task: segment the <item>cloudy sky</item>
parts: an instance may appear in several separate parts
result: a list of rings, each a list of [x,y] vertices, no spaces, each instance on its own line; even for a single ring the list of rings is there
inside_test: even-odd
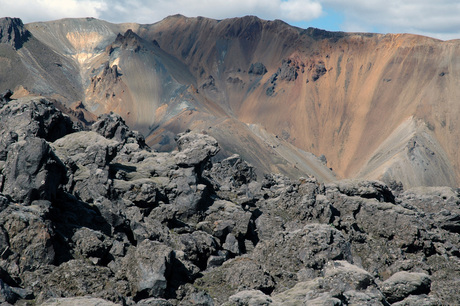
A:
[[[93,17],[103,19],[115,23],[129,22],[146,23],[153,23],[161,20],[166,16],[179,13],[190,17],[201,16],[219,19],[249,15],[255,15],[261,18],[270,20],[281,19],[293,25],[305,28],[311,26],[333,31],[350,31],[388,33],[411,33],[425,35],[445,40],[460,38],[460,1],[456,0],[304,0],[12,0],[0,0],[0,14],[5,16],[22,18],[24,23],[52,20],[70,17]]]

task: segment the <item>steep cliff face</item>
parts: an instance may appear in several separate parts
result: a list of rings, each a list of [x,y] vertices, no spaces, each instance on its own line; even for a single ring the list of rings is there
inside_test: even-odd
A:
[[[455,98],[460,94],[457,84],[460,77],[460,43],[456,41],[445,42],[416,35],[347,33],[295,28],[280,21],[265,21],[253,16],[221,20],[174,15],[152,25],[112,24],[94,19],[69,19],[24,25],[4,18],[1,24],[2,33],[29,33],[20,48],[10,43],[1,43],[0,73],[14,75],[11,79],[0,79],[0,89],[4,90],[22,85],[31,93],[52,96],[68,104],[79,101],[90,111],[97,115],[113,111],[123,116],[128,124],[144,134],[149,144],[159,149],[174,148],[174,135],[188,128],[209,133],[218,139],[227,157],[236,151],[263,171],[278,171],[292,175],[323,173],[319,178],[328,182],[335,176],[327,169],[331,167],[339,177],[366,177],[374,179],[401,180],[406,186],[425,185],[459,185],[460,163],[458,132],[460,107]],[[435,152],[435,156],[420,153],[399,159],[388,168],[389,158],[376,157],[390,152],[399,135],[413,135],[419,138],[427,152]],[[402,133],[397,132],[408,120],[414,120],[424,131]],[[324,155],[327,165],[309,159],[301,151],[311,152],[317,156]],[[407,142],[398,147],[401,153]],[[275,146],[270,139],[280,141]],[[320,167],[320,171],[306,171]]]

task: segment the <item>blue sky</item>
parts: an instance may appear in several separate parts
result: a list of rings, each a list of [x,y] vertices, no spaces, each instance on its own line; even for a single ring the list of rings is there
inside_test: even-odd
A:
[[[13,0],[0,0],[0,4],[2,17],[20,17],[25,23],[52,20],[71,17],[93,17],[106,20],[114,23],[131,22],[142,23],[154,23],[170,15],[179,13],[189,17],[203,16],[218,19],[254,15],[267,20],[281,19],[290,24],[304,28],[312,26],[332,31],[363,32],[394,33],[410,33],[424,35],[445,40],[452,39],[460,39],[460,1],[456,0],[301,0]]]
[[[318,18],[307,21],[301,21],[287,22],[290,24],[299,27],[303,28],[314,27],[331,31],[339,31],[344,30],[340,27],[344,22],[345,18],[343,14],[337,11],[330,9],[324,10],[322,15]]]

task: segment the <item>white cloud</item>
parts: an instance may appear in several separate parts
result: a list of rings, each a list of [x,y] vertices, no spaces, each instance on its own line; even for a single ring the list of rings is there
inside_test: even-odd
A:
[[[397,0],[319,0],[324,7],[344,13],[345,19],[342,30],[351,31],[358,29],[366,31],[377,31],[385,33],[389,32],[394,33],[412,33],[436,37],[443,39],[460,38],[460,3],[456,0],[407,0],[403,1]]]
[[[102,17],[111,21],[124,22],[152,23],[160,20],[169,15],[180,14],[191,17],[201,16],[219,19],[249,15],[255,15],[264,19],[282,19],[288,21],[293,20],[311,20],[320,16],[322,12],[321,6],[317,0],[212,0],[148,0],[144,1],[136,0],[117,0],[111,5],[110,9],[103,12]]]
[[[319,17],[322,13],[322,7],[320,3],[312,1],[293,0],[289,1],[281,2],[280,6],[282,18],[289,21],[300,21],[311,20]]]
[[[37,0],[33,1],[23,0],[0,0],[0,4],[2,17],[19,17],[26,23],[36,21],[44,21],[70,17],[99,17],[100,13],[101,12],[107,9],[107,5],[106,0]]]
[[[321,16],[322,10],[318,0],[143,0],[37,0],[33,1],[25,0],[0,0],[1,13],[3,16],[18,17],[22,18],[25,23],[29,22],[59,19],[67,17],[92,17],[104,19],[115,23],[126,22],[151,23],[157,22],[169,15],[180,14],[192,17],[201,16],[219,19],[249,15],[255,15],[265,19],[282,19],[288,21],[296,21],[301,20],[308,21]]]
[[[290,23],[302,22],[308,26],[308,22],[325,15],[325,11],[332,10],[344,16],[341,30],[348,31],[407,33],[415,33],[445,39],[460,38],[460,2],[456,0],[340,0],[12,0],[0,0],[1,15],[22,18],[24,22],[43,21],[71,17],[92,17],[99,18],[116,23],[126,22],[153,23],[159,21],[169,15],[180,14],[192,17],[201,16],[219,19],[249,15],[255,15],[264,19],[281,19]]]

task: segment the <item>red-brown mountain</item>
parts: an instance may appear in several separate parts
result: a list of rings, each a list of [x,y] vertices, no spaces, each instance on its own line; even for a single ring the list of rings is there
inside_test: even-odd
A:
[[[363,178],[402,181],[406,187],[439,185],[458,186],[460,175],[459,135],[460,131],[460,41],[444,41],[408,34],[378,34],[329,32],[313,28],[303,29],[292,27],[281,21],[265,21],[253,16],[221,20],[174,15],[152,25],[128,24],[113,24],[95,19],[69,19],[24,25],[19,19],[0,18],[0,92],[11,88],[16,95],[40,95],[52,97],[69,107],[78,105],[80,112],[88,117],[112,111],[122,115],[130,126],[141,131],[153,147],[162,150],[174,149],[174,135],[186,129],[203,131],[217,138],[222,147],[222,155],[240,154],[262,172],[282,172],[292,176],[313,175],[322,181],[330,181],[336,178]]]

